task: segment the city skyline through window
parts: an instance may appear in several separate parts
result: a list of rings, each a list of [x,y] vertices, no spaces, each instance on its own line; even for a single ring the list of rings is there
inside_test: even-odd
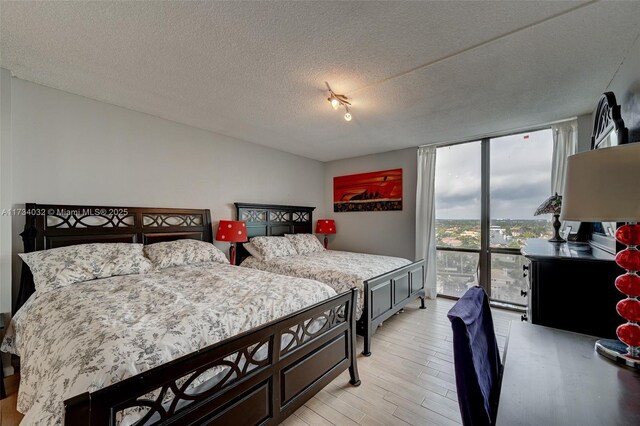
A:
[[[438,293],[459,298],[471,285],[483,285],[490,294],[492,299],[519,305],[527,303],[519,292],[527,287],[526,279],[522,277],[522,267],[525,261],[518,252],[528,238],[549,238],[552,232],[549,216],[534,216],[535,209],[550,195],[553,140],[551,128],[535,131],[459,144],[438,148],[436,160],[436,230],[438,285]],[[483,201],[483,190],[486,194],[485,219],[482,218]]]

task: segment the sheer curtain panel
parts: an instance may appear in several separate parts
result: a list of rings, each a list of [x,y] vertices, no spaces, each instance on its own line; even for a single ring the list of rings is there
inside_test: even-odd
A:
[[[552,167],[551,190],[551,195],[556,194],[563,195],[567,160],[569,156],[575,154],[577,149],[577,120],[574,120],[552,125],[553,137],[553,150]]]
[[[432,299],[437,296],[436,283],[436,249],[435,184],[436,150],[436,146],[418,147],[417,160],[417,183],[416,206],[416,260],[425,259],[425,285],[426,297]]]

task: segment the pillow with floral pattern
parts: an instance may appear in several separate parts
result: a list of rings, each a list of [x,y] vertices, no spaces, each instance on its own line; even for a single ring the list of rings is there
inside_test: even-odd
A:
[[[22,259],[29,267],[33,275],[36,291],[50,290],[75,283],[113,276],[137,274],[149,272],[152,268],[151,262],[143,255],[143,244],[121,243],[90,243],[19,254]]]
[[[262,255],[260,252],[252,243],[248,242],[243,244],[244,247],[249,254],[254,257],[258,260],[262,260]]]
[[[325,249],[323,245],[314,234],[285,234],[285,237],[291,241],[295,248],[298,254],[305,254],[324,251]]]
[[[229,262],[224,253],[211,243],[192,239],[181,239],[179,240],[155,243],[145,246],[144,250],[146,255],[151,261],[156,269],[163,269],[176,266],[189,265],[197,265],[211,263],[219,263],[228,264]]]
[[[257,237],[253,237],[250,241],[260,253],[262,257],[262,260],[269,260],[278,257],[284,257],[298,254],[294,246],[287,238],[279,236],[259,236]]]

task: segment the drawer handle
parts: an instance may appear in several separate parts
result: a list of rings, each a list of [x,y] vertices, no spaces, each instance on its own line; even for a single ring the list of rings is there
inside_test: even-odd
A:
[[[524,315],[521,315],[521,322],[529,321],[528,320],[528,318],[526,314],[522,314]]]
[[[522,297],[527,297],[528,292],[524,290],[521,290],[520,293]]]

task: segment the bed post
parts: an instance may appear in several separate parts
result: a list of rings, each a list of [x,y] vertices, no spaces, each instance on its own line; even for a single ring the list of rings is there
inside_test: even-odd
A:
[[[365,301],[361,320],[365,319],[363,326],[364,345],[362,354],[367,357],[371,356],[371,350],[370,350],[372,334],[372,304],[373,296],[368,282],[364,282],[364,301]]]
[[[352,287],[351,294],[350,309],[351,313],[349,321],[350,321],[350,328],[351,338],[350,349],[351,355],[350,353],[351,362],[349,368],[350,379],[350,383],[354,386],[359,386],[361,383],[357,367],[356,342],[356,323],[357,289]]]
[[[64,401],[65,409],[64,426],[71,426],[82,425],[87,426],[92,423],[87,424],[87,419],[91,419],[91,396],[89,392],[84,393],[76,396]]]
[[[16,313],[35,291],[35,288],[32,274],[30,269],[25,262],[21,262],[22,267],[21,274],[20,286],[17,298],[13,307],[13,314]],[[27,222],[22,233],[18,234],[22,237],[23,243],[23,249],[24,253],[29,253],[36,250],[36,243],[37,229],[34,223],[35,219],[33,216],[28,216]],[[29,205],[27,205],[27,209],[30,209]]]

